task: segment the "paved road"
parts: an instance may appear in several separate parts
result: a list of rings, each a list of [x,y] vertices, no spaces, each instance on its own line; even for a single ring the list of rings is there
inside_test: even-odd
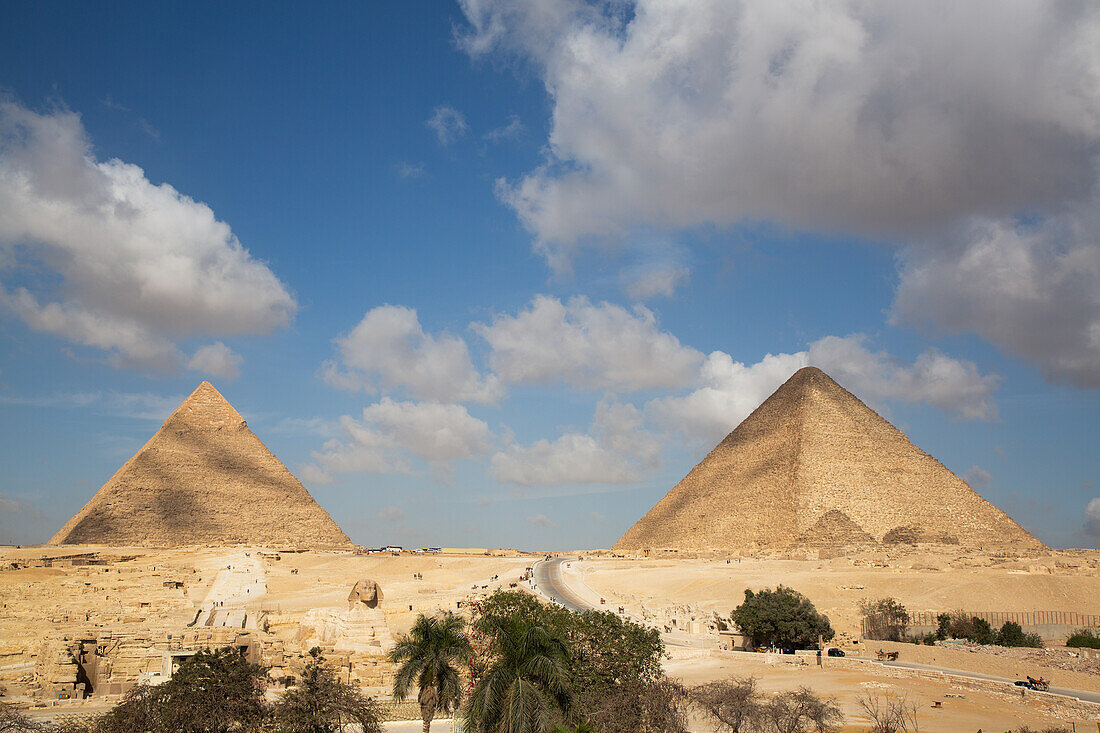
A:
[[[538,561],[533,567],[533,574],[538,592],[548,599],[552,599],[569,610],[576,611],[592,610],[596,607],[587,603],[563,582],[561,567],[563,563],[577,559],[575,558],[553,558],[549,560]]]
[[[533,572],[538,592],[549,600],[551,598],[564,607],[574,611],[597,610],[614,610],[608,606],[600,607],[588,601],[579,593],[563,581],[562,566],[577,559],[572,557],[555,558],[540,561],[533,566]],[[662,638],[666,646],[697,648],[714,648],[714,642],[708,638],[679,631],[674,631],[670,633],[662,632]],[[594,598],[595,594],[590,592],[589,596]]]
[[[882,662],[883,666],[939,672],[999,682],[1013,683],[1015,680],[980,673],[964,671],[898,661],[896,662]],[[1100,703],[1100,693],[1050,686],[1049,692],[1061,695],[1076,697],[1089,702]],[[1030,690],[1024,694],[1031,694]]]

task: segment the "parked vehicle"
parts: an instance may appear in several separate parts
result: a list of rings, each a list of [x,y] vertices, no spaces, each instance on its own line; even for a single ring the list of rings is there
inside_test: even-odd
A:
[[[834,647],[830,647],[827,651],[827,656],[832,657],[845,657],[845,652],[838,648]]]

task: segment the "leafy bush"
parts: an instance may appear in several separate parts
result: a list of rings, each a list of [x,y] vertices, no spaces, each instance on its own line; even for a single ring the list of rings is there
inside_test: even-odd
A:
[[[731,619],[756,646],[771,646],[783,648],[808,648],[816,646],[820,641],[829,642],[835,634],[827,617],[819,613],[809,599],[793,589],[780,585],[775,590],[765,589],[755,593],[749,589],[745,589],[745,601],[732,612]]]
[[[910,619],[907,609],[894,598],[888,597],[873,601],[864,599],[860,604],[860,610],[864,618],[867,638],[878,640],[886,640],[898,642],[905,640],[906,632]]]
[[[686,733],[686,702],[683,689],[667,678],[663,678],[650,682],[630,681],[611,687],[584,692],[575,699],[578,715],[583,717],[593,730],[602,733],[636,733],[641,730],[650,733]]]
[[[1068,647],[1083,648],[1100,649],[1100,636],[1095,635],[1093,631],[1089,629],[1081,629],[1076,632],[1067,639],[1066,646]]]
[[[98,733],[139,733],[147,731],[162,733],[226,733],[233,730],[243,733],[261,730],[267,713],[264,697],[265,671],[262,667],[248,663],[238,649],[227,648],[213,651],[204,650],[185,660],[170,680],[155,687],[140,685],[127,693],[122,702],[100,720],[95,728]]]
[[[664,647],[658,630],[647,628],[610,612],[593,611],[575,612],[556,606],[544,605],[527,593],[516,591],[497,591],[483,602],[474,624],[474,629],[484,635],[493,625],[514,614],[543,626],[566,642],[570,653],[574,688],[577,692],[629,682],[655,682],[662,676],[661,661],[664,657]]]
[[[1042,638],[1037,633],[1024,633],[1021,626],[1017,623],[1008,620],[1001,628],[997,634],[995,643],[1002,646],[1011,647],[1022,647],[1043,648]]]
[[[981,644],[994,644],[997,640],[997,635],[988,621],[976,616],[967,617],[964,613],[957,611],[951,614],[941,614],[937,617],[939,625],[937,632],[938,639],[964,639]]]
[[[641,729],[658,733],[676,733],[682,729],[682,713],[675,686],[664,677],[660,665],[665,655],[663,643],[657,630],[644,627],[610,612],[589,611],[578,613],[556,606],[543,604],[527,593],[516,591],[498,591],[483,601],[475,612],[473,642],[480,651],[471,665],[471,674],[476,682],[490,673],[499,656],[498,632],[516,618],[529,626],[542,627],[550,636],[562,640],[567,650],[571,674],[568,683],[572,702],[569,716],[571,724],[587,722],[602,733],[626,733]]]

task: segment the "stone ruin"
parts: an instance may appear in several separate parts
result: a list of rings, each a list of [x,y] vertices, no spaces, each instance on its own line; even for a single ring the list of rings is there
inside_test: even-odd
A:
[[[364,604],[367,608],[372,609],[377,608],[383,599],[383,595],[381,587],[374,581],[369,579],[363,579],[356,582],[348,598],[348,604],[349,611],[354,610],[358,604]]]
[[[377,666],[394,646],[394,638],[386,624],[386,613],[381,609],[383,596],[382,589],[375,581],[365,578],[356,582],[348,595],[348,609],[343,611],[331,609],[310,609],[298,627],[298,642],[301,648],[308,649],[312,647],[331,648],[333,652],[350,654],[351,664],[358,663],[365,667]]]

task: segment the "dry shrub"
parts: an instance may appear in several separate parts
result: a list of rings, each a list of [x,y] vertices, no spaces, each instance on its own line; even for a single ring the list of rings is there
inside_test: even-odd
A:
[[[803,687],[766,698],[757,690],[755,680],[732,678],[726,681],[711,683],[694,688],[688,692],[689,699],[715,722],[718,730],[725,733],[832,733],[845,718],[834,698],[820,698],[810,688]]]
[[[917,705],[904,696],[899,697],[872,695],[866,695],[859,698],[859,705],[872,721],[871,733],[918,733],[919,729],[917,718]]]
[[[760,729],[763,721],[763,706],[753,677],[740,679],[736,678],[704,684],[693,689],[690,693],[691,700],[715,721],[718,733],[751,733]]]
[[[580,694],[575,701],[578,716],[583,718],[590,726],[601,733],[686,733],[685,692],[679,685],[663,677],[655,681],[649,682],[630,681]]]
[[[801,687],[794,691],[785,692],[775,695],[764,707],[764,718],[776,733],[807,733],[811,731],[818,733],[833,733],[845,718],[834,698],[820,698],[809,688]]]

